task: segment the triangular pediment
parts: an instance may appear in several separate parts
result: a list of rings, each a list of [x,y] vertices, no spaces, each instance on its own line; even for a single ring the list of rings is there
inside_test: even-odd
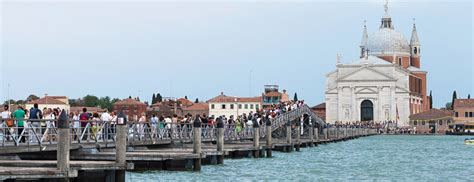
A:
[[[338,81],[360,81],[379,80],[390,81],[394,81],[395,79],[390,76],[391,75],[386,74],[369,67],[362,67],[346,75],[339,78]]]
[[[362,88],[358,90],[356,90],[356,94],[374,94],[378,93],[376,90],[369,87],[365,87],[363,88]]]
[[[326,93],[327,94],[337,94],[337,88],[331,88],[327,90]]]

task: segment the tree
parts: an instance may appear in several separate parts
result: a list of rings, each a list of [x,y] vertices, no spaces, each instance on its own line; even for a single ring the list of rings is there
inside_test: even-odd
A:
[[[297,93],[295,92],[293,100],[296,101],[298,101]]]
[[[188,100],[188,97],[187,96],[183,97],[187,100]]]
[[[17,103],[16,102],[15,100],[11,99],[10,100],[6,100],[4,103],[4,105],[13,104]]]
[[[446,102],[445,108],[448,110],[452,110],[452,104],[453,103],[449,102],[447,104]]]
[[[31,101],[39,99],[39,97],[33,94],[29,95],[26,99],[26,102],[31,102]]]
[[[158,93],[156,97],[156,102],[162,102],[163,97],[162,97],[160,93]]]
[[[70,106],[75,107],[85,106],[84,100],[80,98],[76,99],[69,99],[69,102]]]
[[[198,98],[196,98],[194,103],[199,103],[199,102]]]
[[[15,103],[15,104],[20,105],[22,105],[26,103],[26,101],[22,100],[17,100]]]
[[[152,104],[156,103],[156,96],[153,92],[152,100],[151,102]]]
[[[467,98],[470,99],[470,95],[469,93]]]
[[[449,108],[454,109],[454,103],[457,98],[456,90],[455,92],[454,90],[452,98],[451,107]]]
[[[432,92],[430,89],[430,109],[434,108],[433,107],[433,103]]]
[[[87,95],[83,98],[84,102],[84,105],[87,107],[96,107],[98,104],[99,98],[95,96],[91,95]]]
[[[110,111],[113,109],[113,105],[111,101],[110,97],[106,96],[107,97],[101,97],[98,101],[98,106],[103,109],[106,109]]]

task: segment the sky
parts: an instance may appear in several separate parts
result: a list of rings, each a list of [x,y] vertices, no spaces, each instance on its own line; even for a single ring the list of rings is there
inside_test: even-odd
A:
[[[283,0],[241,1],[200,1],[196,0],[156,1],[151,0],[131,1],[104,0],[100,1],[56,0],[48,1],[2,0],[0,4],[0,69],[0,100],[13,99],[25,99],[29,94],[44,95],[65,95],[76,99],[89,94],[122,98],[139,96],[142,100],[151,100],[152,93],[159,93],[163,96],[197,98],[203,101],[222,93],[233,96],[259,96],[265,84],[276,84],[290,93],[291,98],[296,91],[299,98],[306,100],[311,106],[324,102],[325,75],[335,69],[336,54],[342,54],[342,62],[352,62],[358,58],[364,20],[366,20],[369,35],[377,30],[384,12],[382,0],[352,1]],[[428,71],[428,90],[433,90],[434,107],[441,107],[451,100],[453,90],[457,91],[458,97],[466,97],[469,93],[474,95],[473,30],[473,3],[468,0],[425,1],[391,0],[389,4],[389,11],[396,30],[401,32],[408,41],[411,35],[413,21],[415,17],[422,52],[421,59],[422,69]]]

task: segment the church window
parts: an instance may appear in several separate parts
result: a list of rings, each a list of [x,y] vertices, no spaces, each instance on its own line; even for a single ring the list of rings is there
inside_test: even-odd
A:
[[[414,54],[417,54],[418,50],[417,51],[417,47],[414,47]]]

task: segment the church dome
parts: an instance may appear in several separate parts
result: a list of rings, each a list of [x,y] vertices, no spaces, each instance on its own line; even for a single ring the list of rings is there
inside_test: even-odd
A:
[[[368,36],[368,39],[366,47],[368,49],[369,53],[377,54],[396,53],[410,53],[410,48],[407,39],[400,33],[391,28],[380,28],[379,30],[371,35]]]

